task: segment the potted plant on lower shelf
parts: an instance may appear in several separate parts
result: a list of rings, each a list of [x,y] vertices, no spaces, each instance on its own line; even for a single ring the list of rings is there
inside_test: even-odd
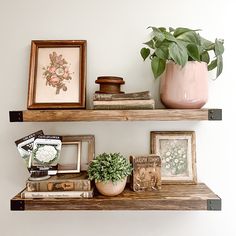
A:
[[[109,196],[114,196],[120,194],[124,189],[126,184],[127,178],[131,173],[132,171],[132,167],[128,160],[119,153],[105,153],[98,155],[90,164],[88,170],[89,179],[91,180],[95,180],[95,184],[99,192],[104,195]]]
[[[151,67],[155,78],[163,75],[161,80],[160,93],[161,99],[164,105],[168,108],[200,108],[205,105],[208,99],[208,71],[217,68],[216,77],[220,75],[223,69],[223,59],[222,55],[224,51],[223,40],[221,39],[216,39],[212,42],[202,37],[198,32],[200,30],[194,30],[186,28],[169,28],[169,30],[163,27],[148,27],[152,29],[152,35],[151,40],[145,43],[148,47],[141,48],[141,55],[144,60],[149,57],[151,61]],[[209,57],[214,54],[214,58]]]

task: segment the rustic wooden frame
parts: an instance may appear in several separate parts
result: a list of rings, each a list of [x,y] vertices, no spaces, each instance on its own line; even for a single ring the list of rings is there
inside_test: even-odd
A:
[[[68,164],[66,165],[61,165],[59,162],[58,167],[58,173],[79,173],[80,171],[81,152],[81,148],[82,146],[81,141],[66,141],[62,142],[62,147],[63,149],[63,145],[77,145],[77,159],[76,168],[74,169],[68,169]],[[64,157],[61,154],[60,159]]]
[[[95,155],[95,136],[93,135],[64,135],[66,136],[62,136],[62,143],[80,143],[81,145],[80,151],[82,150],[82,146],[83,142],[87,142],[88,144],[88,152],[87,163],[82,163],[82,158],[80,155],[80,171],[86,171],[90,162],[94,159]],[[64,171],[63,173],[65,173]]]
[[[180,135],[186,136],[190,136],[191,140],[191,153],[192,167],[191,165],[192,173],[192,179],[190,180],[165,180],[165,177],[162,176],[162,184],[196,184],[197,182],[196,162],[196,143],[195,132],[193,131],[151,131],[150,135],[151,143],[151,148],[150,146],[151,152],[152,154],[156,154],[159,155],[158,151],[156,147],[157,137],[160,136],[182,136]]]
[[[29,109],[67,109],[86,108],[86,50],[87,44],[86,40],[32,40],[31,45],[30,65],[29,74],[28,94],[27,107]],[[35,99],[36,89],[37,62],[38,60],[38,48],[60,48],[80,47],[80,53],[79,78],[80,84],[79,89],[79,93],[80,97],[78,103],[73,102],[69,103],[68,102],[64,103],[36,103]]]

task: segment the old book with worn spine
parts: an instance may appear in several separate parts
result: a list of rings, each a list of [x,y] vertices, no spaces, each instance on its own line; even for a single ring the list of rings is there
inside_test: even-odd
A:
[[[151,100],[127,100],[121,101],[93,101],[93,105],[94,109],[105,110],[116,110],[137,109],[135,110],[142,109],[154,109],[155,107],[155,103],[154,99],[149,99]]]
[[[90,191],[67,191],[49,192],[30,192],[25,190],[22,192],[21,193],[21,198],[51,198],[49,199],[58,198],[92,198],[94,193],[93,187]]]
[[[147,100],[151,99],[150,91],[144,91],[142,92],[129,93],[117,94],[101,94],[95,93],[93,96],[93,100],[96,101],[110,101],[127,100]]]
[[[131,161],[133,165],[133,170],[131,178],[131,188],[135,191],[137,192],[142,191],[155,191],[160,189],[161,187],[161,159],[159,156],[150,154],[152,155],[142,156],[131,156]]]
[[[87,172],[83,170],[83,172],[71,174],[60,174],[53,176],[46,180],[38,181],[29,181],[31,180],[26,181],[26,190],[29,192],[43,192],[70,191],[87,191],[91,190],[91,182],[88,178]]]

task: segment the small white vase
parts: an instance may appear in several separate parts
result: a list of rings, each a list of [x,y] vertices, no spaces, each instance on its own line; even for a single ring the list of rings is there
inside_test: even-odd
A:
[[[207,64],[204,62],[188,61],[184,67],[182,67],[172,62],[166,63],[166,70],[161,79],[160,94],[162,103],[168,108],[185,109],[198,109],[205,105],[208,99],[208,75]]]
[[[114,183],[112,181],[104,182],[97,182],[95,183],[96,187],[101,194],[107,196],[115,196],[121,193],[124,189],[126,185],[127,180],[127,176],[125,179]]]

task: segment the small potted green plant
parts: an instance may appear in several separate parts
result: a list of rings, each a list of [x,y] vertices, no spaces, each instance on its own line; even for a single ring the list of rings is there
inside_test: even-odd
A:
[[[141,55],[144,60],[149,57],[151,61],[151,66],[154,77],[157,78],[162,75],[160,90],[161,99],[165,106],[169,108],[200,108],[207,102],[208,96],[208,70],[217,69],[216,76],[217,77],[222,73],[223,67],[223,59],[222,55],[224,51],[224,41],[221,39],[217,39],[213,42],[206,39],[198,33],[201,30],[196,30],[185,28],[171,28],[167,29],[163,27],[148,27],[152,29],[152,33],[151,40],[145,43],[148,47],[141,48]]]
[[[95,184],[99,192],[104,195],[109,196],[114,196],[120,194],[124,189],[126,184],[127,178],[131,173],[132,171],[132,167],[128,160],[123,156],[119,153],[105,153],[98,155],[90,164],[88,170],[89,179],[91,180],[95,180]]]

